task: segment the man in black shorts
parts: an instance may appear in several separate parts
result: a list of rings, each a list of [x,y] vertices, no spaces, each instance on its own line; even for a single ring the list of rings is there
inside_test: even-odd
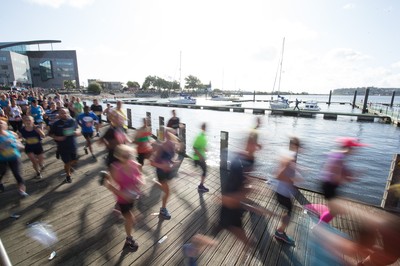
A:
[[[57,148],[59,155],[64,163],[64,169],[66,173],[66,183],[72,183],[71,175],[71,171],[72,167],[77,161],[77,149],[76,136],[80,134],[77,129],[77,124],[75,120],[70,117],[68,109],[62,107],[59,111],[59,117],[60,119],[54,122],[50,129],[49,135],[55,140],[57,144]]]

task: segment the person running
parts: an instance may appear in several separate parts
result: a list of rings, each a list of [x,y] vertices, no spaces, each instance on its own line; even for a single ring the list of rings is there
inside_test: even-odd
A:
[[[22,111],[20,107],[16,105],[16,103],[15,99],[12,98],[10,102],[11,102],[11,105],[9,109],[8,118],[9,123],[12,127],[14,132],[19,132],[22,127],[22,115],[23,115]]]
[[[33,117],[34,119],[34,123],[39,126],[39,128],[43,130],[43,124],[44,120],[43,116],[45,113],[42,107],[43,106],[38,105],[37,100],[35,99],[33,100],[32,100],[30,108],[28,110],[27,115],[29,115]]]
[[[23,146],[17,139],[16,134],[8,130],[7,131],[8,126],[6,122],[0,119],[0,192],[4,192],[5,190],[3,183],[1,182],[7,170],[7,166],[11,169],[12,173],[18,184],[19,194],[23,197],[29,196],[26,191],[25,183],[20,173],[20,160],[21,154],[19,148]]]
[[[124,131],[125,131],[126,134],[128,128],[126,124],[127,118],[127,116],[125,112],[122,108],[122,101],[118,100],[116,106],[116,108],[114,109],[119,115],[123,120],[122,126]],[[111,122],[112,124],[112,121]]]
[[[31,161],[34,169],[36,173],[36,178],[41,179],[42,177],[41,172],[44,168],[44,153],[41,141],[45,136],[44,132],[38,127],[34,125],[34,120],[32,116],[25,116],[23,120],[24,127],[22,127],[19,134],[25,141],[25,152]]]
[[[75,103],[74,101],[73,106],[75,117],[75,118],[79,116],[83,111],[83,107],[84,107],[79,97],[77,97]]]
[[[115,110],[111,110],[108,115],[111,122],[110,126],[103,136],[99,137],[98,143],[104,144],[108,150],[108,154],[106,163],[109,168],[116,159],[114,156],[114,150],[116,146],[120,144],[124,144],[126,142],[130,142],[122,127],[123,121],[123,117],[120,116]]]
[[[138,245],[132,236],[132,229],[136,221],[132,211],[135,200],[139,199],[140,191],[140,186],[144,184],[141,173],[139,164],[132,159],[136,151],[127,145],[121,144],[116,147],[114,155],[116,159],[111,165],[110,174],[104,172],[100,182],[103,183],[106,188],[116,195],[119,209],[125,220],[125,224],[126,238],[124,247],[132,251],[136,251],[138,249]]]
[[[97,117],[98,123],[94,126],[96,126],[96,137],[99,137],[100,135],[100,127],[102,124],[102,117],[103,109],[102,105],[99,104],[97,99],[95,99],[94,98],[93,103],[90,108],[90,110],[96,114],[98,118]]]
[[[112,106],[108,103],[107,102],[107,106],[106,108],[103,112],[102,114],[106,116],[106,119],[107,123],[110,123],[109,117],[108,115],[110,111],[111,109],[112,111],[113,106]]]
[[[281,159],[280,166],[276,174],[276,180],[275,195],[278,202],[281,206],[287,210],[287,213],[281,218],[281,222],[279,226],[276,230],[274,236],[276,238],[283,241],[288,244],[294,246],[295,241],[286,234],[286,230],[290,221],[292,211],[293,207],[292,198],[295,192],[294,183],[302,180],[296,177],[296,154],[289,150],[288,154],[284,154]]]
[[[343,184],[354,180],[353,174],[346,164],[346,161],[349,156],[355,152],[355,147],[360,147],[367,146],[366,144],[359,142],[358,138],[347,137],[337,139],[341,148],[338,150],[332,151],[329,155],[322,172],[321,181],[321,186],[324,197],[327,202],[327,205],[329,209],[329,212],[324,213],[323,217],[321,217],[321,220],[327,223],[331,221],[340,211],[340,207],[336,205],[334,200],[337,196],[337,189]]]
[[[255,153],[256,151],[261,149],[262,147],[262,145],[258,142],[258,138],[259,134],[258,135],[258,130],[261,125],[261,119],[262,118],[258,117],[256,119],[256,126],[250,131],[246,144],[245,151],[248,152],[248,157],[249,161],[253,164],[255,163]]]
[[[165,140],[155,145],[155,150],[153,155],[150,160],[152,166],[156,167],[156,172],[158,180],[158,184],[164,193],[162,200],[162,205],[160,209],[160,216],[165,219],[171,219],[171,216],[166,207],[169,196],[170,195],[169,182],[173,177],[174,170],[178,162],[174,160],[178,143],[177,138],[174,134],[173,129],[166,128],[164,134]]]
[[[139,164],[144,165],[144,160],[150,158],[153,150],[152,147],[152,134],[151,130],[148,126],[148,122],[147,118],[143,118],[143,126],[137,129],[133,141],[137,146],[137,154],[138,152],[137,160]]]
[[[84,148],[85,153],[88,154],[88,150],[86,149],[89,149],[93,159],[97,159],[93,153],[91,142],[91,138],[93,138],[94,131],[94,127],[98,121],[98,117],[93,112],[89,110],[89,106],[85,106],[84,108],[84,112],[79,115],[78,114],[77,120],[78,124],[81,126],[81,131],[86,141],[86,144]]]
[[[59,111],[59,119],[51,126],[49,134],[57,143],[57,150],[59,155],[64,163],[64,168],[66,175],[65,183],[72,183],[71,175],[72,171],[72,166],[76,164],[77,160],[77,148],[76,137],[80,134],[77,128],[77,124],[75,120],[69,115],[69,111],[65,108],[61,108]]]
[[[195,167],[200,166],[202,170],[201,179],[198,189],[199,192],[209,192],[209,189],[204,186],[204,182],[206,177],[207,172],[206,155],[207,140],[205,132],[206,132],[206,123],[201,124],[201,131],[196,138],[193,145],[194,154],[193,157]]]

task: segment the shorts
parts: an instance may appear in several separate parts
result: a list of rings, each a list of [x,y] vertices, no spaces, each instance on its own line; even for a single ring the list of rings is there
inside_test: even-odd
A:
[[[172,176],[172,172],[166,172],[158,168],[157,167],[156,174],[157,172],[157,177],[159,182],[164,182],[172,179],[173,175]]]
[[[290,216],[293,208],[293,204],[292,203],[291,198],[289,198],[278,193],[275,193],[276,195],[277,200],[280,205],[287,209],[288,213],[289,217]]]
[[[322,184],[322,189],[324,197],[327,200],[334,198],[337,196],[336,190],[338,187],[338,185],[327,181],[324,181]]]
[[[203,172],[202,171],[202,176],[205,177],[207,173],[207,166],[205,161],[195,160],[194,161],[194,165],[195,167],[200,166]]]
[[[69,163],[69,162],[77,160],[77,156],[76,151],[66,152],[60,152],[59,150],[59,154],[61,158],[64,163],[65,164]]]
[[[114,162],[118,161],[119,160],[115,158],[114,155],[114,150],[109,150],[107,158],[107,162],[106,163],[108,167]]]
[[[87,132],[82,132],[82,136],[83,135],[85,139],[89,139],[93,138],[94,132],[89,132],[85,133]]]
[[[144,160],[150,158],[150,157],[152,153],[138,153],[137,159],[138,163],[142,165],[143,166],[144,164]]]
[[[220,215],[219,226],[225,229],[227,229],[230,227],[237,227],[242,228],[242,220],[243,210],[239,208],[240,209],[232,209],[222,206],[220,211]]]
[[[26,154],[31,153],[36,154],[34,155],[39,155],[44,153],[44,151],[42,145],[38,145],[38,146],[31,147],[27,146],[25,148],[25,152]]]
[[[97,115],[98,119],[98,123],[101,124],[102,124],[102,115]]]
[[[133,201],[132,203],[119,203],[117,202],[118,205],[120,209],[120,212],[123,214],[125,214],[131,211],[134,205]]]

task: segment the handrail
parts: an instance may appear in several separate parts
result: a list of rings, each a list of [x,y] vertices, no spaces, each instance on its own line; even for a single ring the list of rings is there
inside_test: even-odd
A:
[[[8,266],[12,266],[11,262],[10,261],[7,253],[2,243],[1,238],[0,240],[0,259],[1,265]]]

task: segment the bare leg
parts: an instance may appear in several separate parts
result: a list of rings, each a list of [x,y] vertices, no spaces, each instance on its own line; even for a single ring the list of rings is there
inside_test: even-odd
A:
[[[164,182],[161,182],[161,188],[164,193],[164,196],[162,198],[162,207],[165,208],[166,208],[167,201],[169,197],[170,192],[168,183],[166,181],[162,181]]]

